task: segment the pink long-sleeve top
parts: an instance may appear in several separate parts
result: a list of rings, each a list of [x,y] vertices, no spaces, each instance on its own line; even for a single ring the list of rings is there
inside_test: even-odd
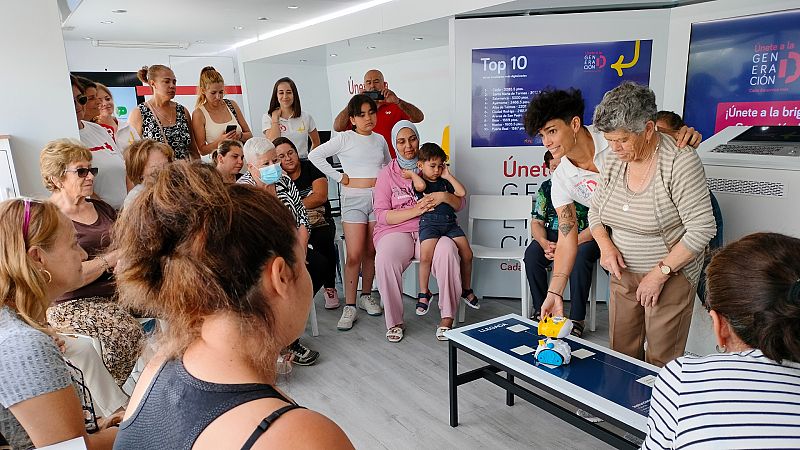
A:
[[[387,223],[386,219],[389,211],[405,209],[416,206],[416,200],[412,180],[404,178],[402,170],[395,159],[379,172],[373,192],[373,207],[376,217],[376,223],[373,235],[373,240],[376,245],[383,236],[395,232],[417,232],[419,228],[419,216],[401,223],[392,225]],[[464,198],[457,211],[464,207]]]

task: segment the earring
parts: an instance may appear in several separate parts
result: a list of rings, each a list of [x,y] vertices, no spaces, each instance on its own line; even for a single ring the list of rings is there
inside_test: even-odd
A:
[[[47,284],[50,284],[52,281],[52,277],[51,273],[47,270],[46,269],[42,269],[42,273],[46,275],[47,277]]]
[[[720,353],[727,353],[728,349],[727,348],[724,344],[722,346],[718,345],[715,346],[717,352]]]

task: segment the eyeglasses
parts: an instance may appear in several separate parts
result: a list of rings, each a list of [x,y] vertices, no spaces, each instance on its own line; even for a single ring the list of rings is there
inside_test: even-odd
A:
[[[90,172],[95,177],[98,173],[100,168],[94,167],[89,168],[66,169],[64,172],[76,173],[79,178],[86,178]]]
[[[80,95],[74,98],[74,102],[81,105],[85,105],[88,101],[88,97],[85,95]]]

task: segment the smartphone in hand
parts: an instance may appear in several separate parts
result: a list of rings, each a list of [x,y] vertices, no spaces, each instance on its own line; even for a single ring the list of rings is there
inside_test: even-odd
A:
[[[225,130],[225,134],[227,134],[233,131],[236,131],[237,129],[237,125],[227,125],[226,129]]]
[[[366,95],[371,98],[371,99],[376,101],[379,100],[385,100],[385,98],[382,92],[380,91],[375,90],[371,91],[363,91],[362,94]]]

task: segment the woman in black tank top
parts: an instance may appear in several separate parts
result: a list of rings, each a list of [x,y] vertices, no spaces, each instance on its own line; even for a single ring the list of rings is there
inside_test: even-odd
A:
[[[176,162],[161,170],[152,186],[148,186],[122,215],[114,244],[126,257],[117,274],[121,302],[166,320],[164,344],[140,377],[117,437],[114,449],[172,449],[265,448],[277,445],[292,447],[349,449],[353,446],[341,429],[328,418],[299,406],[275,388],[275,366],[280,350],[302,334],[310,304],[296,300],[311,296],[311,280],[305,268],[304,248],[297,237],[292,216],[277,199],[247,185],[226,185],[214,167],[198,163]]]

